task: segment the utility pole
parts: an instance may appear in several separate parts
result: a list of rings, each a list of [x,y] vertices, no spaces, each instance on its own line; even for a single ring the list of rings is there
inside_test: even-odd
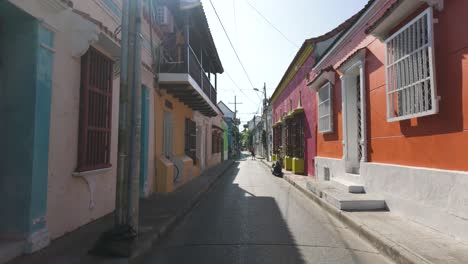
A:
[[[140,141],[141,125],[141,58],[141,45],[140,41],[141,19],[141,0],[124,0],[123,5],[121,53],[120,95],[119,108],[119,132],[117,178],[115,226],[130,226],[134,231],[138,231],[139,186]]]
[[[242,102],[237,102],[236,100],[236,96],[234,96],[234,103],[230,102],[227,104],[234,104],[235,111],[234,112],[234,119],[236,119],[237,113],[237,106],[238,104],[242,104]]]
[[[228,104],[234,104],[235,111],[234,112],[234,119],[233,121],[236,126],[238,125],[236,125],[237,119],[237,106],[238,104],[242,104],[242,102],[237,102],[236,97],[235,95],[234,97],[234,103],[228,102]],[[236,147],[238,152],[240,148],[239,147],[239,141],[238,143],[239,139],[237,137],[236,140]]]
[[[140,0],[123,0],[122,19],[122,26],[121,55],[120,62],[121,66],[120,79],[119,114],[118,157],[116,191],[116,203],[114,228],[103,233],[89,253],[95,255],[108,255],[124,257],[131,257],[134,239],[138,235],[139,212],[139,179],[141,119],[141,47],[140,38],[142,6]]]

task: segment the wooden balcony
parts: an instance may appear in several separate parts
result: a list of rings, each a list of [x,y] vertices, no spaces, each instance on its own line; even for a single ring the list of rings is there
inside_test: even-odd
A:
[[[212,117],[217,115],[217,92],[215,88],[212,84],[200,61],[191,47],[188,45],[182,49],[183,55],[178,57],[184,58],[178,61],[163,60],[160,65],[159,81],[161,89],[165,89],[170,94],[178,99],[193,110],[201,112],[203,115]]]

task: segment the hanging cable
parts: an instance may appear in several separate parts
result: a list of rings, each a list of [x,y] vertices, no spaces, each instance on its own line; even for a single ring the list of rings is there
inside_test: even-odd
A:
[[[218,21],[219,21],[226,36],[236,56],[236,57],[240,64],[246,76],[252,87],[252,90],[254,87],[253,82],[252,82],[250,77],[247,72],[237,52],[227,32],[221,20],[213,3],[212,4],[212,0],[210,0],[210,3],[217,17]]]
[[[290,43],[297,48],[299,48],[299,46],[294,42],[290,39],[281,31],[269,20],[257,9],[251,4],[249,0],[246,0],[247,4],[260,16],[274,29],[286,40]]]

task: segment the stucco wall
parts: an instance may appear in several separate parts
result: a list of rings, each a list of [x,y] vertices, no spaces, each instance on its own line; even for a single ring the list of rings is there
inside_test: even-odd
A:
[[[163,145],[163,114],[165,110],[173,113],[174,124],[173,145],[173,153],[174,157],[181,160],[185,158],[185,118],[193,119],[193,111],[178,100],[168,94],[163,90],[159,90],[159,92],[154,91],[153,94],[154,102],[154,106],[153,110],[154,114],[153,118],[154,122],[154,132],[153,132],[154,142],[150,147],[154,149],[154,164],[161,166],[166,163],[159,161],[162,157]],[[158,175],[162,172],[162,168],[156,167],[153,174],[149,174],[150,192],[155,192],[158,190],[162,190],[160,185],[159,189],[157,184],[162,184],[162,177],[169,177],[172,179],[173,176],[169,175]],[[186,170],[184,170],[183,181],[188,180],[188,175],[193,176],[197,176],[197,171],[193,169],[192,165]],[[172,104],[172,108],[168,108],[165,102],[166,100]]]
[[[281,93],[273,104],[273,108],[272,112],[273,116],[273,123],[278,122],[281,118],[283,112],[289,113],[291,105],[292,103],[292,111],[298,107],[299,99],[299,95],[301,94],[301,100],[305,115],[304,126],[304,138],[305,146],[304,151],[305,167],[304,169],[307,174],[312,176],[315,175],[314,168],[314,159],[316,155],[316,122],[317,118],[316,109],[316,92],[307,87],[306,75],[310,70],[315,60],[314,61],[313,52],[302,65],[296,65],[297,71],[282,93]]]
[[[461,10],[466,10],[468,6],[466,1],[459,0],[447,2],[443,12],[434,13],[439,22],[434,25],[436,70],[438,94],[441,98],[439,105],[440,112],[435,115],[396,122],[387,122],[385,94],[386,90],[384,50],[384,44],[379,40],[364,33],[365,27],[361,28],[351,41],[329,58],[325,65],[330,64],[336,68],[342,61],[359,48],[367,47],[367,53],[365,62],[367,105],[368,157],[369,161],[394,164],[452,170],[468,170],[468,164],[464,159],[468,144],[468,36],[464,33],[463,25],[468,23],[468,17],[462,15]],[[318,155],[323,157],[342,158],[341,82],[338,77],[334,89],[334,134],[318,135]],[[389,5],[394,1],[390,1],[385,5]]]
[[[116,179],[118,128],[118,114],[112,114],[111,154],[110,161],[112,165],[110,169],[89,178],[89,185],[83,177],[72,176],[77,166],[80,92],[80,58],[72,57],[70,41],[71,37],[65,28],[59,28],[56,37],[55,57],[53,79],[51,115],[48,188],[47,213],[48,227],[52,238],[56,238],[102,216],[112,212],[115,207],[115,193]],[[75,8],[90,14],[95,19],[99,20],[112,31],[118,26],[117,21],[106,11],[93,0],[86,1],[75,1]],[[113,84],[112,113],[118,113],[119,83],[119,76],[114,76]],[[112,57],[96,43],[96,48],[105,54]]]

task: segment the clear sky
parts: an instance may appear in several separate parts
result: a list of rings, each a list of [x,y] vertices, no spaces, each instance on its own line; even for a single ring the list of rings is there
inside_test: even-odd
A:
[[[265,81],[267,89],[267,98],[271,95],[278,84],[284,73],[305,39],[322,35],[332,29],[357,12],[366,4],[368,0],[211,0],[217,11],[254,86],[261,89]],[[243,71],[227,39],[211,5],[210,0],[202,0],[203,5],[214,40],[224,68],[225,73],[218,76],[218,98],[227,104],[235,101],[233,96],[237,96],[237,101],[243,103],[237,106],[238,116],[243,124],[252,118],[254,113],[258,111],[263,94],[253,91],[252,86]],[[253,6],[296,45],[294,45],[287,40],[271,26],[248,4]],[[229,74],[242,91],[237,88],[228,76]],[[234,110],[234,105],[229,104],[230,109]]]

